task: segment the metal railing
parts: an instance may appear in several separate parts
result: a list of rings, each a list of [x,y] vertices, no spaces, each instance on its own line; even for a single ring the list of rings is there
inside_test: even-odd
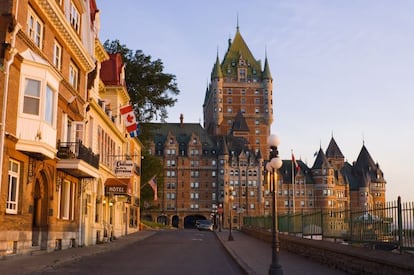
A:
[[[360,210],[317,210],[310,212],[302,212],[283,215],[278,215],[278,231],[282,233],[294,235],[304,238],[319,239],[331,239],[338,241],[349,243],[357,243],[379,249],[393,249],[398,248],[401,252],[404,250],[414,250],[414,202],[402,203],[399,196],[397,201],[388,202],[384,207]],[[270,230],[271,226],[271,216],[256,216],[254,217],[244,217],[243,221],[243,225],[262,229],[263,230]]]
[[[94,154],[91,149],[82,144],[82,141],[74,142],[62,142],[58,141],[57,148],[57,157],[61,158],[62,159],[80,159],[86,162],[95,168],[99,169],[99,154]]]

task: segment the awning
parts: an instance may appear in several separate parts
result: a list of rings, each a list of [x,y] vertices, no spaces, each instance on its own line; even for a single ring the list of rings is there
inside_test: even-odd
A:
[[[106,194],[123,195],[128,195],[130,192],[130,178],[108,178],[105,182],[105,192]]]

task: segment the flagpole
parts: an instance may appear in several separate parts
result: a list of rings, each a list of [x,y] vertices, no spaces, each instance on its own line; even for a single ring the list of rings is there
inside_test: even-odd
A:
[[[291,150],[292,156],[292,168],[291,166],[292,172],[292,180],[293,196],[293,212],[295,215],[295,181],[294,164],[293,149]]]

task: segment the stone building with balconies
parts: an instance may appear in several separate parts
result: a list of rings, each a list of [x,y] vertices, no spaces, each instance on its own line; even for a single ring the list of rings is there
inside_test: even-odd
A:
[[[92,178],[99,177],[99,156],[91,147],[85,133],[88,81],[89,75],[95,68],[93,53],[96,34],[96,15],[98,11],[94,0],[84,1],[73,0],[55,1],[39,1],[33,0],[21,1],[11,0],[2,6],[2,22],[7,19],[7,28],[0,31],[7,46],[2,51],[4,75],[1,85],[2,103],[0,143],[1,186],[0,193],[0,254],[25,253],[35,250],[52,250],[66,248],[77,245],[81,239],[80,227],[83,205],[82,192]]]

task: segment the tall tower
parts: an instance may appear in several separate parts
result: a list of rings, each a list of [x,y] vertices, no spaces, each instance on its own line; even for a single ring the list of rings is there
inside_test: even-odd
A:
[[[260,150],[263,154],[268,152],[267,140],[273,120],[273,79],[271,75],[267,57],[265,59],[263,70],[262,68],[261,61],[255,59],[239,31],[238,25],[233,40],[229,39],[228,48],[221,63],[218,54],[211,75],[210,84],[208,85],[203,106],[204,118],[204,126],[209,135],[222,136],[229,135],[246,137],[252,149],[256,151]],[[240,125],[243,125],[243,129],[240,129]]]

